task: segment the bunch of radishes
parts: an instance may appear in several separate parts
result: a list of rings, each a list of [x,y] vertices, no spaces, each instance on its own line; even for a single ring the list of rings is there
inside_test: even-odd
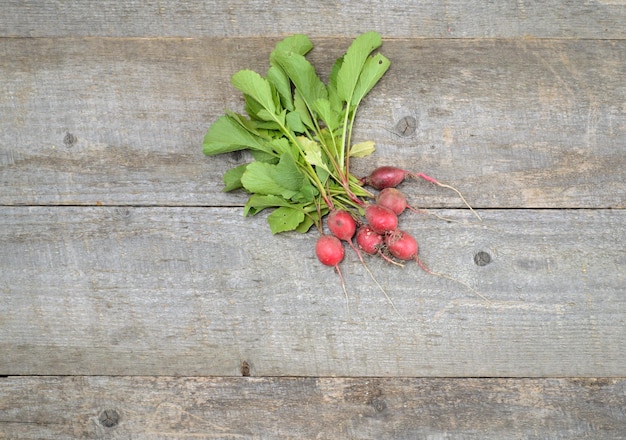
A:
[[[424,174],[386,166],[378,168],[366,178],[359,179],[350,172],[350,158],[363,158],[375,152],[374,141],[353,142],[352,133],[358,109],[363,99],[388,70],[391,61],[376,50],[382,45],[382,37],[376,32],[370,31],[357,36],[343,55],[336,60],[325,84],[317,74],[314,67],[305,57],[314,46],[306,35],[296,34],[279,41],[270,55],[270,65],[265,76],[249,69],[238,70],[231,78],[232,85],[243,93],[245,115],[229,111],[212,124],[203,140],[203,152],[208,156],[249,149],[253,160],[230,169],[224,173],[225,192],[242,189],[250,194],[243,215],[254,215],[266,209],[274,209],[266,218],[273,234],[294,231],[305,233],[315,226],[321,233],[316,245],[316,255],[323,264],[336,268],[345,289],[339,266],[344,257],[344,240],[354,249],[363,265],[377,283],[363,260],[362,253],[378,255],[393,264],[402,265],[401,261],[414,260],[427,272],[449,278],[429,270],[419,261],[417,241],[408,233],[398,228],[398,216],[409,207],[403,194],[395,188],[407,177],[418,178],[439,186],[454,190],[469,207],[459,191]],[[324,218],[329,233],[324,233]],[[373,188],[377,194],[367,190],[366,186]]]
[[[341,241],[346,241],[357,253],[363,262],[360,251],[370,255],[379,255],[387,261],[396,264],[400,264],[392,258],[403,261],[414,260],[427,272],[434,273],[422,264],[418,257],[418,243],[412,235],[405,231],[398,228],[398,216],[408,208],[414,210],[408,203],[402,192],[395,188],[408,176],[425,180],[434,184],[454,190],[472,211],[478,217],[460,193],[454,188],[439,182],[435,179],[422,173],[413,173],[396,167],[384,166],[376,169],[368,176],[360,180],[362,183],[380,191],[376,197],[374,203],[368,203],[364,205],[365,222],[346,210],[332,210],[327,218],[327,226],[332,235],[322,234],[316,245],[316,255],[323,264],[335,267],[341,276],[338,265],[344,259],[344,249]]]

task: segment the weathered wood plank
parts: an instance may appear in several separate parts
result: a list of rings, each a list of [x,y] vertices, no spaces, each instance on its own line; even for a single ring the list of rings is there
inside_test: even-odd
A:
[[[22,37],[111,36],[119,37],[172,36],[194,37],[201,36],[223,36],[234,37],[271,36],[302,32],[318,36],[353,36],[365,30],[375,29],[389,37],[481,38],[539,37],[548,38],[596,38],[613,39],[626,37],[626,3],[622,0],[605,0],[586,2],[574,2],[563,0],[549,0],[539,3],[522,1],[494,2],[456,0],[407,2],[399,0],[330,3],[326,1],[280,2],[235,0],[225,1],[187,1],[183,4],[175,2],[135,2],[131,4],[120,0],[93,1],[85,0],[64,1],[4,0],[0,3],[0,36]]]
[[[254,376],[466,376],[477,377],[624,376],[626,361],[626,216],[625,210],[483,210],[484,223],[478,225],[466,210],[443,210],[440,214],[463,223],[448,223],[429,216],[407,215],[401,224],[420,240],[422,258],[434,270],[449,273],[491,299],[486,303],[461,284],[425,274],[416,265],[400,268],[369,259],[369,266],[407,321],[396,314],[351,252],[342,266],[349,292],[350,312],[348,316],[337,276],[315,260],[313,249],[316,234],[271,236],[263,218],[244,219],[239,208],[0,207],[0,353],[0,374],[175,375],[239,375],[240,362],[247,361]],[[492,262],[484,267],[475,264],[474,257],[480,250],[490,254]]]
[[[505,439],[548,438],[558,440],[591,438],[604,440],[621,439],[626,431],[626,379],[480,379],[448,380],[444,379],[262,378],[88,377],[8,377],[0,380],[0,438],[45,439],[165,439],[169,438],[328,439],[348,438],[355,439]]]
[[[356,172],[364,173],[385,162],[422,170],[461,188],[476,207],[626,207],[626,150],[626,41],[414,40],[385,41],[383,51],[392,59],[392,68],[362,107],[355,138],[374,140],[379,147],[374,156],[354,164]],[[262,39],[6,39],[0,40],[0,171],[2,182],[0,204],[227,205],[242,205],[245,196],[221,193],[223,171],[246,160],[240,154],[208,159],[201,154],[202,138],[210,124],[228,108],[241,109],[240,95],[228,83],[231,74],[244,67],[264,72],[274,40]],[[350,41],[345,39],[318,39],[311,60],[325,74]],[[454,194],[422,187],[418,204],[425,206],[461,206]]]

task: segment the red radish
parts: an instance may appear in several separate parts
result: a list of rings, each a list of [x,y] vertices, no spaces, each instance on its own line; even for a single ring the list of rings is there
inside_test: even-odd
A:
[[[418,254],[418,245],[416,240],[408,233],[404,231],[398,230],[393,233],[389,234],[385,237],[385,243],[390,253],[395,257],[401,260],[407,260],[416,259]]]
[[[387,166],[383,166],[378,168],[377,168],[368,176],[364,179],[366,184],[378,190],[391,187],[395,187],[401,183],[405,179],[406,171],[395,167]]]
[[[400,215],[407,207],[407,202],[405,196],[397,189],[392,187],[388,187],[381,190],[376,199],[377,204],[388,208],[392,210],[396,215]]]
[[[365,265],[363,258],[358,248],[354,244],[352,240],[355,234],[356,228],[356,222],[350,213],[344,210],[334,210],[328,216],[327,221],[327,225],[332,234],[340,240],[346,241],[355,251],[361,263]]]
[[[365,215],[369,225],[374,232],[381,234],[389,233],[397,229],[398,223],[398,216],[391,210],[383,206],[375,204],[369,204],[365,210]]]
[[[347,211],[341,210],[335,210],[328,215],[327,224],[329,229],[334,236],[341,240],[350,241],[354,235],[356,230],[356,223],[354,219]]]
[[[378,254],[381,257],[388,262],[402,267],[403,264],[396,262],[383,253],[384,244],[384,240],[383,236],[377,233],[368,225],[365,225],[360,227],[356,234],[356,240],[359,247],[361,249],[366,253],[370,255]]]
[[[450,189],[457,193],[463,202],[478,219],[482,220],[478,214],[473,209],[462,195],[459,190],[449,185],[440,182],[434,178],[423,173],[415,173],[395,167],[387,166],[384,166],[377,168],[368,176],[362,179],[362,182],[378,190],[386,188],[396,187],[398,185],[408,176],[425,180],[438,186]]]
[[[344,259],[344,249],[342,243],[337,237],[329,235],[322,235],[318,240],[315,247],[316,254],[318,258],[324,265],[338,267],[338,264]]]
[[[379,234],[374,231],[370,226],[364,225],[359,228],[356,234],[356,241],[359,247],[367,254],[372,255],[378,253],[383,246],[383,237]]]

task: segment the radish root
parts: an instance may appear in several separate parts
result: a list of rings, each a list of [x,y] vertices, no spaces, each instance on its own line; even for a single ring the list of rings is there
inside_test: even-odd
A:
[[[437,272],[430,270],[416,255],[415,259],[420,268],[429,274],[453,281],[462,285],[471,291],[476,295],[485,301],[486,303],[491,304],[491,301],[477,290],[468,284],[449,275],[442,273]]]
[[[365,269],[368,273],[371,278],[381,291],[394,310],[403,321],[408,322],[406,318],[402,315],[396,307],[395,304],[389,296],[385,289],[382,287],[365,262],[359,249],[356,247],[352,241],[349,241],[350,246],[355,250],[360,261]],[[382,257],[388,261],[398,265],[403,266],[403,265],[392,260],[385,256],[379,251]]]

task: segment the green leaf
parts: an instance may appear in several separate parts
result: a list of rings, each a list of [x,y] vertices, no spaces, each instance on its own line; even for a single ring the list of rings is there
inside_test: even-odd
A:
[[[305,57],[297,53],[292,53],[278,52],[275,56],[275,61],[281,66],[302,96],[308,108],[318,99],[323,98],[328,99],[328,93],[324,84],[317,75],[314,68]]]
[[[324,160],[322,155],[322,151],[319,143],[305,137],[300,136],[298,140],[305,154],[305,158],[310,164],[323,169],[329,173],[330,171],[327,164]]]
[[[279,158],[276,155],[276,153],[269,154],[265,152],[256,150],[250,150],[250,152],[252,156],[256,161],[274,164],[278,163]]]
[[[302,120],[300,113],[295,111],[292,111],[286,114],[286,125],[295,133],[302,133],[306,132],[306,128]]]
[[[311,50],[313,46],[310,40],[306,35],[301,34],[297,34],[286,38],[276,44],[275,48],[270,55],[270,67],[267,73],[267,78],[274,86],[279,96],[283,107],[288,110],[294,111],[293,97],[291,87],[291,82],[287,74],[280,65],[276,61],[277,54],[288,54],[295,53],[303,56]]]
[[[305,214],[301,209],[286,207],[279,207],[270,214],[267,219],[272,233],[275,234],[282,232],[294,230],[305,220]]]
[[[302,186],[298,192],[293,196],[291,198],[292,201],[297,203],[308,204],[312,203],[319,194],[318,189],[312,184],[311,184],[309,180],[305,180]]]
[[[266,76],[268,81],[272,83],[280,97],[282,105],[285,109],[293,110],[293,99],[290,81],[285,72],[277,65],[274,65],[269,68]]]
[[[291,154],[283,154],[280,159],[279,163],[275,167],[272,173],[275,182],[290,191],[299,192],[307,178],[300,169]],[[282,194],[286,198],[291,198],[292,196],[288,197]]]
[[[233,86],[259,103],[261,107],[271,114],[276,114],[276,108],[272,88],[269,82],[256,72],[246,69],[245,70],[241,70],[234,74],[231,79]]]
[[[294,96],[294,104],[295,112],[299,115],[301,120],[305,126],[311,130],[315,130],[316,127],[312,119],[308,108],[306,103],[303,98],[301,94],[296,89]]]
[[[390,62],[386,57],[381,54],[377,54],[368,58],[364,66],[360,77],[355,89],[351,104],[354,106],[358,105],[363,98],[376,84],[389,68]]]
[[[281,196],[285,199],[290,199],[298,194],[303,187],[307,178],[300,169],[290,153],[286,153],[281,156],[279,163],[275,165],[267,163],[257,162],[250,163],[246,168],[240,179],[243,186],[248,192],[261,194]]]
[[[322,153],[320,145],[316,142],[307,138],[299,137],[299,141],[305,154],[305,159],[307,162],[315,167],[315,171],[321,183],[325,184],[331,173],[329,166],[325,159],[326,155]]]
[[[244,216],[252,216],[265,209],[270,208],[282,206],[288,207],[291,206],[291,203],[280,196],[270,195],[253,194],[249,198],[244,208]]]
[[[225,114],[219,118],[211,125],[204,138],[203,143],[203,151],[205,155],[213,155],[246,149],[260,150],[271,154],[272,151],[263,138],[253,134],[232,117]]]
[[[343,56],[338,58],[332,68],[331,71],[327,88],[329,97],[328,99],[331,105],[331,108],[338,114],[341,120],[341,114],[343,107],[343,102],[338,94],[337,87],[337,77],[343,63]]]
[[[313,109],[324,123],[327,127],[330,132],[333,133],[338,129],[341,123],[341,120],[338,114],[332,109],[330,101],[327,99],[321,98],[316,100],[313,104]]]
[[[244,116],[237,113],[231,111],[227,111],[226,115],[230,117],[245,129],[255,136],[266,137],[264,134],[259,131],[258,122],[247,118]]]
[[[343,58],[342,64],[337,76],[337,91],[340,98],[347,103],[351,102],[354,91],[369,54],[383,43],[381,37],[377,32],[370,31],[360,35],[351,44]]]
[[[299,190],[292,190],[284,187],[275,180],[276,165],[260,162],[252,162],[247,167],[241,178],[241,183],[246,190],[252,193],[281,196],[287,200],[296,194]]]
[[[291,146],[288,139],[284,138],[278,138],[271,141],[270,144],[273,148],[276,153],[278,153],[281,157],[286,154],[291,154]]]
[[[276,55],[280,53],[295,53],[300,55],[304,55],[310,51],[313,47],[313,45],[308,36],[301,34],[295,34],[285,38],[277,43],[274,49],[270,55],[270,61],[273,65],[275,62]]]
[[[295,232],[296,231],[300,233],[305,233],[309,231],[311,227],[312,226],[313,226],[316,220],[310,216],[306,215],[303,221],[295,228]],[[318,217],[316,213],[312,213],[315,217],[316,218]]]
[[[352,157],[365,157],[371,154],[375,151],[375,145],[373,141],[365,141],[352,145],[349,155]]]
[[[244,187],[241,182],[241,178],[248,164],[244,164],[239,166],[232,168],[225,172],[223,176],[223,180],[225,184],[223,191],[227,192]]]

